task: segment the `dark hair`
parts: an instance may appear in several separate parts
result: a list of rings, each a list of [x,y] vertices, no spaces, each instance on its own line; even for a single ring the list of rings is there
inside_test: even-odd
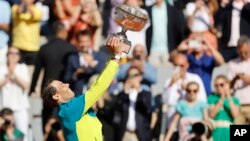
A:
[[[46,105],[50,106],[51,107],[56,107],[58,105],[57,101],[53,99],[53,95],[55,95],[57,91],[57,89],[50,84],[54,81],[53,80],[49,80],[45,87],[43,89],[41,96]]]
[[[56,35],[61,32],[66,30],[66,28],[64,24],[61,22],[58,21],[54,22],[52,26],[54,34]]]
[[[78,39],[82,36],[87,36],[91,37],[92,35],[92,34],[91,30],[86,30],[88,29],[84,30],[80,30],[76,35],[77,40],[80,40]]]
[[[250,45],[250,40],[248,36],[243,35],[243,36],[240,37],[238,41],[238,47],[242,47],[245,43],[246,44]]]
[[[2,116],[7,115],[13,115],[13,111],[9,108],[3,108],[0,112],[1,117]]]

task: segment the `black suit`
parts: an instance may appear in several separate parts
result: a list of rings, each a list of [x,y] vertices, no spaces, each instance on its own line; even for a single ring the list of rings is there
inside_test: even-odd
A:
[[[140,141],[151,141],[152,139],[152,135],[150,127],[152,109],[151,104],[151,93],[146,91],[142,91],[140,92],[139,92],[137,97],[135,109],[136,115],[135,113],[136,133],[139,140]],[[127,94],[123,91],[119,93],[115,100],[114,99],[115,102],[113,111],[115,111],[113,122],[114,122],[115,136],[115,141],[121,141],[125,132],[129,114],[129,102],[130,104],[129,98],[129,94]]]
[[[63,76],[66,65],[66,59],[68,55],[76,51],[75,47],[66,41],[58,38],[52,38],[49,42],[41,47],[38,53],[37,59],[35,65],[35,69],[33,74],[30,92],[34,92],[39,76],[41,70],[44,69],[44,74],[42,82],[42,88],[44,87],[48,80],[52,80],[54,79],[62,81]],[[42,113],[43,119],[43,125],[44,125],[48,118],[52,114],[53,110],[53,108],[47,107],[44,103],[43,105],[43,115]]]
[[[222,28],[222,36],[220,40],[220,43],[219,48],[222,54],[226,61],[228,61],[238,56],[236,50],[236,48],[226,48],[229,46],[227,45],[230,39],[232,33],[231,29],[232,21],[232,13],[233,9],[234,9],[232,4],[230,4],[225,8],[220,10],[219,13],[219,17],[217,23],[216,21],[216,26],[221,26]],[[246,36],[250,37],[250,2],[243,7],[243,8],[241,12],[240,21],[240,35],[248,35]]]
[[[175,49],[184,38],[185,22],[183,13],[179,10],[174,7],[169,5],[170,4],[166,4],[167,8],[167,15],[168,21],[167,26],[168,24],[167,31],[164,32],[167,32],[168,37],[167,42],[168,40],[168,51],[170,52]],[[154,6],[149,6],[151,7],[147,7],[146,9],[149,15],[150,21],[151,22],[150,24],[151,26],[147,29],[146,34],[146,42],[148,54],[150,55],[151,47],[153,32],[153,24],[152,19],[153,21],[152,14],[152,7]]]

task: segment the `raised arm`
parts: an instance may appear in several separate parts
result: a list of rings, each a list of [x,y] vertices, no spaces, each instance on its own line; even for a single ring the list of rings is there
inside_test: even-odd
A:
[[[98,78],[86,93],[85,96],[85,102],[84,113],[102,96],[109,86],[114,78],[119,66],[119,58],[113,57],[106,66],[105,68],[99,76]],[[120,55],[122,51],[122,40],[116,37],[111,37],[113,38],[108,39],[107,43],[107,47],[116,55]]]

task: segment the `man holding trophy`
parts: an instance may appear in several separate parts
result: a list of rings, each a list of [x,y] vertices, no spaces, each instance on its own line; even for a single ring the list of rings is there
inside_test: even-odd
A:
[[[115,10],[115,15],[114,20],[124,29],[119,33],[110,35],[107,41],[106,45],[111,51],[113,55],[111,59],[107,64],[105,68],[95,82],[89,89],[85,94],[75,97],[75,95],[70,88],[68,84],[61,82],[57,80],[50,81],[44,88],[42,93],[42,97],[45,103],[50,106],[59,106],[58,115],[60,120],[62,124],[65,138],[68,141],[102,141],[102,127],[100,122],[91,108],[92,106],[103,94],[106,91],[114,77],[119,66],[119,62],[122,52],[128,53],[130,51],[131,43],[127,40],[125,32],[128,30],[138,31],[143,28],[147,21],[147,15],[143,14],[137,8],[124,5],[118,5]]]

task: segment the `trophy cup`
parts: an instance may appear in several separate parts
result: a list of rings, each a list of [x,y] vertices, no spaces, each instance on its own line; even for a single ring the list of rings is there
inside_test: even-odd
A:
[[[108,36],[115,36],[120,37],[125,45],[124,49],[123,47],[123,52],[127,54],[129,53],[131,46],[131,42],[127,39],[126,32],[128,30],[135,31],[139,31],[143,29],[146,24],[148,20],[148,15],[142,12],[139,8],[122,4],[115,7],[114,16],[115,17],[113,17],[116,23],[122,27],[122,31],[117,33],[114,33]]]

